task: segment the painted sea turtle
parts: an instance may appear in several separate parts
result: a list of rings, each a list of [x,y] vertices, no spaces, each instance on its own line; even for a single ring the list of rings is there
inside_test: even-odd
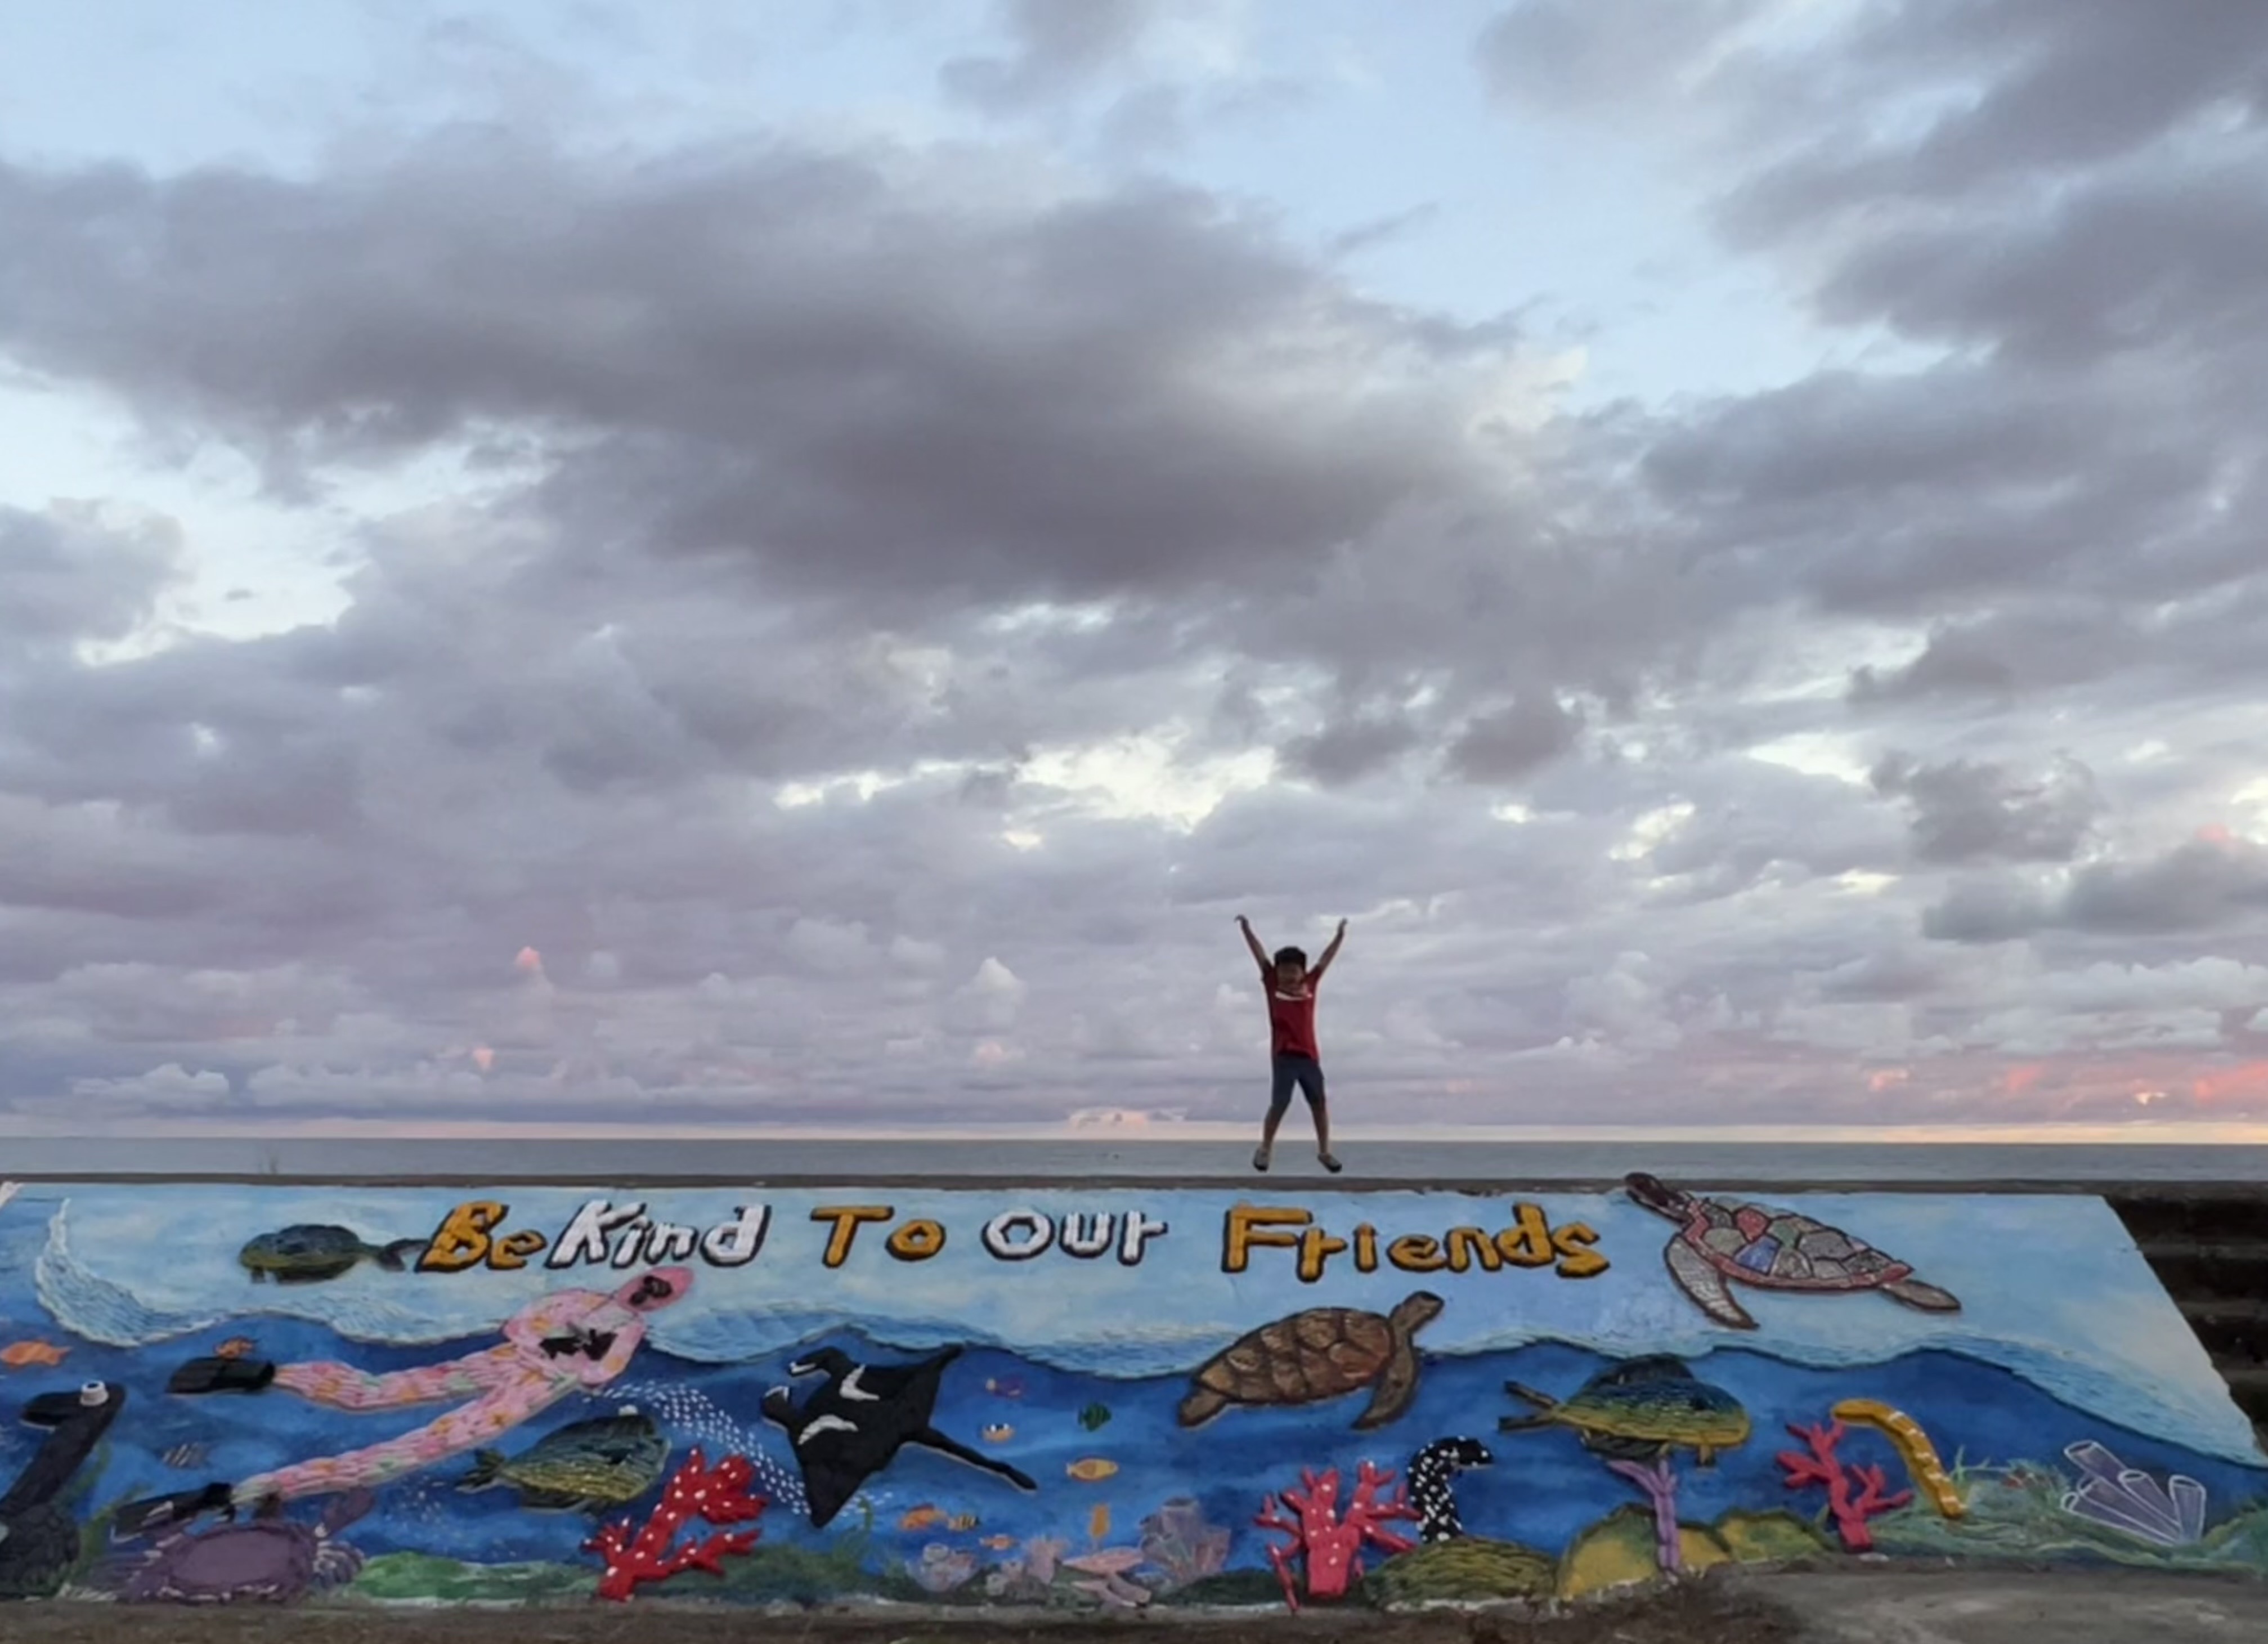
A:
[[[376,1500],[371,1491],[362,1488],[337,1497],[317,1524],[284,1520],[272,1498],[256,1518],[191,1534],[189,1519],[171,1523],[150,1546],[126,1556],[114,1569],[114,1584],[120,1601],[215,1603],[250,1601],[286,1602],[351,1582],[364,1567],[362,1552],[335,1539],[340,1531],[368,1513]]]
[[[1961,1304],[1952,1294],[1911,1277],[1914,1269],[1852,1235],[1797,1213],[1744,1202],[1702,1197],[1669,1186],[1652,1176],[1635,1172],[1624,1179],[1634,1202],[1681,1225],[1664,1251],[1665,1262],[1675,1280],[1713,1321],[1731,1328],[1755,1329],[1757,1323],[1730,1294],[1729,1282],[1782,1290],[1844,1292],[1877,1289],[1914,1309],[1940,1312],[1958,1311]]]
[[[1182,1427],[1197,1427],[1231,1404],[1281,1405],[1310,1404],[1338,1397],[1366,1385],[1373,1387],[1373,1397],[1353,1425],[1358,1431],[1373,1429],[1394,1420],[1409,1406],[1417,1389],[1419,1370],[1413,1334],[1442,1311],[1442,1299],[1428,1291],[1413,1292],[1386,1315],[1344,1308],[1315,1309],[1292,1315],[1248,1333],[1199,1368],[1177,1413]]]

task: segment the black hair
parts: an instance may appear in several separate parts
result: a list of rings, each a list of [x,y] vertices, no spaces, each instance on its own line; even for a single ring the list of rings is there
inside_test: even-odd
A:
[[[1296,962],[1304,969],[1307,963],[1307,955],[1301,948],[1295,947],[1285,947],[1277,950],[1274,955],[1274,962],[1279,966],[1287,962]]]

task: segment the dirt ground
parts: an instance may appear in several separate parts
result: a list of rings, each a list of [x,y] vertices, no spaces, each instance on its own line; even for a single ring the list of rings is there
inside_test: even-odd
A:
[[[322,1607],[198,1609],[86,1603],[28,1604],[0,1611],[0,1636],[10,1644],[1128,1644],[1131,1635],[1170,1633],[1174,1644],[1236,1644],[1249,1638],[1292,1636],[1319,1641],[1360,1639],[1364,1644],[1797,1644],[1799,1631],[1785,1611],[1760,1596],[1703,1581],[1627,1601],[1604,1603],[1557,1617],[1444,1611],[1419,1616],[1388,1616],[1366,1610],[1313,1611],[1299,1615],[1099,1618],[1000,1614],[948,1618],[919,1611],[773,1613],[647,1603],[571,1610],[372,1610]]]
[[[996,1612],[951,1617],[920,1610],[780,1613],[649,1603],[562,1609],[131,1608],[84,1602],[0,1608],[0,1639],[12,1644],[1219,1644],[1292,1639],[1362,1644],[2217,1644],[2268,1637],[2268,1581],[2120,1570],[2036,1572],[1872,1568],[1834,1572],[1720,1572],[1697,1581],[1540,1617],[1505,1611],[1389,1616],[1359,1609],[1247,1615],[1153,1613],[1111,1618]]]

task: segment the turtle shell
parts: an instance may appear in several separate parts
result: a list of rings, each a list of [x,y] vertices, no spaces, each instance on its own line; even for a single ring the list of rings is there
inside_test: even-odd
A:
[[[1194,1380],[1232,1402],[1251,1404],[1300,1404],[1333,1397],[1364,1385],[1378,1375],[1391,1351],[1394,1335],[1387,1320],[1374,1313],[1342,1308],[1312,1309],[1273,1322],[1241,1338],[1198,1369]]]
[[[1767,1287],[1819,1290],[1856,1290],[1877,1287],[1906,1277],[1912,1270],[1845,1231],[1800,1214],[1749,1204],[1729,1205],[1719,1200],[1699,1199],[1682,1236],[1688,1244],[1728,1278]]]

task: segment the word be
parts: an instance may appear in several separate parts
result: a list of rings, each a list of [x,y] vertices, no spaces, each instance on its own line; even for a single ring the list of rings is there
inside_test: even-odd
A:
[[[416,1264],[418,1271],[452,1272],[482,1265],[494,1270],[519,1270],[549,1248],[545,1266],[553,1269],[602,1264],[622,1269],[700,1258],[712,1267],[736,1268],[753,1261],[762,1246],[770,1219],[768,1205],[740,1206],[734,1220],[703,1230],[649,1217],[643,1201],[617,1207],[606,1198],[587,1201],[555,1240],[533,1227],[500,1234],[510,1207],[497,1201],[469,1201],[455,1207],[438,1227]]]
[[[1415,1233],[1394,1238],[1384,1250],[1386,1262],[1402,1272],[1464,1272],[1476,1265],[1491,1272],[1506,1266],[1532,1269],[1555,1265],[1559,1277],[1580,1279],[1607,1271],[1610,1263],[1591,1248],[1599,1235],[1580,1221],[1553,1228],[1539,1205],[1521,1202],[1513,1206],[1514,1224],[1493,1235],[1474,1227],[1451,1227],[1441,1239]],[[1317,1283],[1331,1259],[1352,1249],[1356,1270],[1366,1273],[1378,1271],[1380,1255],[1378,1230],[1366,1222],[1352,1228],[1351,1241],[1329,1235],[1306,1210],[1237,1205],[1226,1213],[1221,1269],[1229,1274],[1246,1272],[1254,1247],[1284,1248],[1297,1250],[1296,1275],[1302,1283]]]
[[[998,1260],[1020,1262],[1035,1258],[1053,1247],[1075,1258],[1094,1259],[1116,1247],[1116,1258],[1123,1266],[1138,1264],[1150,1240],[1170,1232],[1167,1223],[1152,1220],[1138,1209],[1123,1213],[1069,1213],[1057,1219],[1034,1209],[1018,1208],[1003,1212],[986,1223],[980,1236],[984,1249]],[[810,1212],[813,1221],[834,1224],[821,1260],[827,1268],[840,1268],[849,1258],[860,1227],[891,1222],[896,1213],[887,1205],[821,1206]],[[929,1259],[946,1247],[947,1230],[935,1220],[916,1217],[894,1228],[884,1240],[884,1249],[895,1258],[909,1263]]]

